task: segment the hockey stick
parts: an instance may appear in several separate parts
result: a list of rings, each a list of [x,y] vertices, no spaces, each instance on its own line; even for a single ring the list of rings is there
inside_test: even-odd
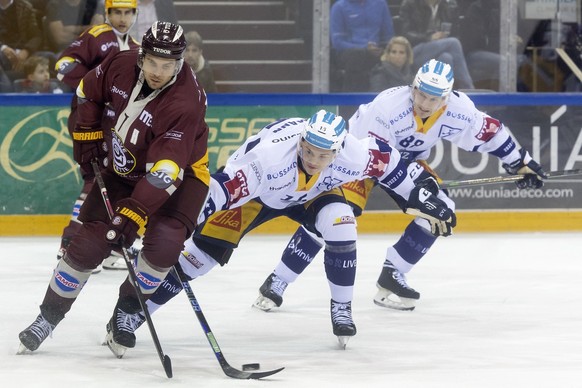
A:
[[[455,181],[445,181],[439,186],[444,189],[462,187],[466,187],[480,185],[484,185],[518,181],[523,178],[523,175],[508,175],[506,176],[501,176],[485,178],[481,178],[465,180]],[[578,169],[573,169],[569,170],[564,170],[549,172],[548,175],[548,179],[563,177],[567,176],[582,175],[582,170]]]
[[[171,273],[181,284],[186,293],[187,296],[194,311],[216,357],[223,371],[227,376],[238,379],[257,379],[264,378],[282,371],[284,367],[269,371],[261,372],[245,372],[232,367],[226,360],[206,319],[188,281],[182,279],[175,267],[172,266]]]
[[[141,308],[143,312],[159,357],[167,377],[172,378],[173,374],[171,360],[169,356],[164,354],[150,314],[149,313],[145,300],[138,283],[137,275],[128,254],[127,250],[122,246],[121,251],[127,267],[130,282],[134,288]],[[110,219],[113,217],[114,213],[99,167],[98,162],[94,160],[91,162],[99,189]]]

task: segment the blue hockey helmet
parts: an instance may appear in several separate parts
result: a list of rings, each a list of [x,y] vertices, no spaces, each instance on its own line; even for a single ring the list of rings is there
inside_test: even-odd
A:
[[[445,97],[449,95],[452,90],[454,81],[454,74],[450,65],[441,61],[431,59],[419,68],[413,82],[413,86],[423,92],[434,96]]]
[[[341,147],[347,134],[346,122],[343,118],[325,110],[320,110],[315,114],[306,122],[305,127],[302,133],[302,139],[311,145],[320,149],[338,151]]]

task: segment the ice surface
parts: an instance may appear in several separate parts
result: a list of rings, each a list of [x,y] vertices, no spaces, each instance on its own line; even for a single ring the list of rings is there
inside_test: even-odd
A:
[[[396,235],[362,235],[358,242],[358,269],[353,307],[358,334],[350,340],[346,350],[340,350],[331,330],[329,311],[329,292],[320,254],[300,278],[286,289],[283,306],[277,311],[266,313],[251,308],[259,287],[275,266],[288,237],[251,235],[245,238],[228,265],[192,282],[193,290],[228,362],[238,370],[246,363],[259,362],[263,370],[285,366],[285,371],[263,381],[237,381],[224,376],[184,294],[180,295],[152,316],[164,350],[172,359],[174,378],[166,378],[145,324],[137,333],[137,347],[127,352],[123,359],[117,359],[101,343],[125,272],[105,271],[92,277],[67,316],[39,349],[32,354],[17,356],[18,333],[35,319],[56,260],[59,238],[0,238],[0,249],[2,253],[1,292],[2,299],[0,381],[4,387],[179,387],[312,387],[582,387],[582,233],[524,234],[460,234],[440,239],[429,254],[408,276],[409,284],[422,293],[415,312],[406,312],[384,309],[373,304],[372,300],[386,247],[397,239]]]

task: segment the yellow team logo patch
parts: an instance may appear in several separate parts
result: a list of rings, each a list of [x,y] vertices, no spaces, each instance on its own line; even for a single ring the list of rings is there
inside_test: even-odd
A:
[[[355,224],[356,222],[355,217],[351,216],[342,216],[335,219],[333,224],[334,226],[348,224]]]

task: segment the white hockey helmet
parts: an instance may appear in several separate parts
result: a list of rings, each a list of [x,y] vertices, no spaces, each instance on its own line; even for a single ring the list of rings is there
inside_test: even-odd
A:
[[[302,133],[302,140],[304,140],[311,145],[320,149],[338,151],[341,147],[347,134],[346,122],[343,118],[325,110],[320,110],[315,114],[306,122],[305,127]]]
[[[449,64],[433,59],[431,59],[422,66],[418,71],[413,82],[413,86],[423,92],[435,96],[444,97],[449,95],[452,90],[454,81],[454,76],[452,68]]]

